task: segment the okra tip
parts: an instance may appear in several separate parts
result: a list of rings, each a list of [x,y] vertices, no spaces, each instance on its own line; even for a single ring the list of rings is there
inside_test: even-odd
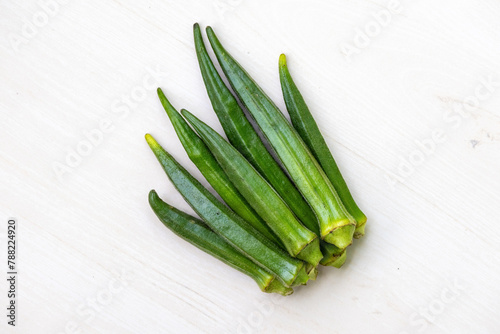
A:
[[[164,107],[165,109],[165,105],[169,106],[170,104],[170,103],[167,99],[164,93],[160,87],[158,87],[157,90],[157,94],[159,98],[161,103]]]
[[[148,196],[148,200],[150,204],[152,204],[158,202],[160,200],[161,200],[157,193],[153,188],[149,193]]]
[[[192,114],[192,113],[185,109],[181,109],[180,111],[182,115],[183,116],[191,123],[192,120],[200,121],[197,117]]]
[[[211,26],[207,26],[205,29],[206,32],[208,37],[209,37],[210,42],[212,43],[212,39],[216,40],[217,42],[218,40]]]
[[[153,136],[148,133],[145,136],[145,138],[147,142],[151,149],[153,149],[159,147],[159,145],[157,141],[155,140]]]
[[[280,69],[282,67],[286,67],[286,58],[285,54],[282,53],[279,57],[279,65]]]

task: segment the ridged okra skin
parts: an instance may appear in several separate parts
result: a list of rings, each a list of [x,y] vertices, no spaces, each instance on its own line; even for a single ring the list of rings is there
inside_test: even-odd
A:
[[[255,263],[276,276],[288,287],[292,286],[307,279],[304,262],[291,257],[216,198],[191,175],[167,152],[161,147],[151,135],[147,134],[145,139],[171,181],[187,202],[201,218],[211,229],[222,237],[232,246],[250,259]]]
[[[351,244],[353,235],[356,225],[355,221],[345,208],[328,178],[321,167],[298,134],[289,123],[277,107],[248,74],[232,57],[223,47],[210,27],[207,27],[207,34],[210,42],[220,64],[233,89],[257,123],[288,172],[297,187],[316,214],[320,226],[321,236],[324,240],[335,245],[340,248],[344,248]]]
[[[266,147],[240,107],[236,99],[221,78],[207,52],[202,36],[199,25],[195,24],[193,28],[195,46],[200,69],[212,106],[220,122],[229,141],[256,169],[273,187],[303,224],[310,229],[318,224],[316,216],[293,183],[268,151]]]
[[[279,59],[279,66],[280,80],[284,99],[292,124],[322,167],[338,194],[347,211],[353,216],[357,223],[356,229],[354,235],[357,238],[361,237],[364,233],[366,223],[367,219],[354,200],[326,142],[318,127],[318,126],[305,102],[304,98],[298,89],[290,74],[286,61],[286,57],[283,53]]]
[[[235,212],[272,241],[281,246],[281,242],[274,234],[263,220],[258,215],[239,192],[229,179],[224,171],[203,141],[187,123],[177,110],[173,107],[160,88],[158,88],[158,96],[184,148],[190,159],[196,166],[202,174],[231,209]]]
[[[272,187],[236,149],[226,141],[214,130],[186,110],[181,110],[182,114],[198,133],[207,145],[230,179],[240,192],[261,217],[267,222],[270,227],[285,246],[290,255],[306,261],[315,267],[323,257],[319,247],[319,239],[314,233],[303,226],[294,215],[283,200]]]
[[[290,288],[285,286],[274,276],[257,265],[248,258],[228,244],[223,238],[211,230],[204,222],[181,211],[163,201],[153,189],[149,194],[149,203],[154,212],[162,223],[173,232],[180,237],[203,251],[213,256],[232,267],[249,276],[255,281],[263,292],[276,293],[283,295],[289,295],[294,291]]]

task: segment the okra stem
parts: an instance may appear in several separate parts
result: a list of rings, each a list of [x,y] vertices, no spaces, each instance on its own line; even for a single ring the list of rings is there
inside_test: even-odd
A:
[[[332,244],[326,243],[321,243],[321,249],[324,256],[320,263],[322,265],[327,266],[331,266],[339,268],[343,265],[346,259],[346,249],[341,249]]]
[[[196,22],[193,28],[196,51],[200,69],[212,106],[220,122],[229,141],[256,169],[272,186],[303,224],[313,232],[318,223],[315,214],[291,181],[269,152],[240,107],[236,99],[221,78],[207,52],[199,26]]]
[[[248,74],[231,56],[223,47],[210,27],[208,27],[207,32],[209,40],[220,64],[234,90],[253,117],[287,170],[295,184],[315,213],[320,225],[321,237],[326,241],[335,245],[340,248],[344,248],[352,243],[352,238],[356,224],[354,220],[344,207],[331,183],[314,157],[305,144],[277,107]]]
[[[186,110],[182,109],[182,114],[205,142],[229,178],[248,202],[265,221],[283,243],[291,256],[301,259],[316,266],[323,257],[320,251],[318,237],[299,222],[293,213],[282,199],[270,185],[241,154],[215,131]]]
[[[301,279],[306,274],[304,262],[291,257],[281,249],[221,202],[206,189],[167,152],[161,147],[151,135],[146,134],[146,140],[172,183],[198,215],[209,225],[212,230],[221,236],[232,246],[264,269],[275,275],[288,287],[293,286],[295,279]]]
[[[264,292],[272,293],[274,292],[283,295],[290,295],[293,291],[291,288],[287,287],[274,276],[257,265],[230,245],[220,236],[214,232],[202,221],[183,212],[164,202],[158,195],[155,190],[151,190],[149,194],[149,202],[151,207],[159,219],[163,224],[177,235],[203,251],[211,255],[255,280],[259,287]]]
[[[159,87],[157,91],[160,100],[167,114],[170,119],[179,138],[189,157],[214,189],[228,205],[232,209],[239,215],[259,231],[271,240],[281,246],[281,242],[263,220],[258,215],[239,192],[229,179],[226,174],[201,138],[190,127],[183,118],[167,99],[162,90]]]
[[[355,202],[339,169],[318,127],[318,126],[306,104],[304,99],[293,80],[288,69],[285,55],[281,54],[279,60],[279,69],[281,85],[286,106],[293,125],[321,166],[334,187],[347,210],[355,219],[357,224],[354,236],[358,238],[363,236],[367,218]]]

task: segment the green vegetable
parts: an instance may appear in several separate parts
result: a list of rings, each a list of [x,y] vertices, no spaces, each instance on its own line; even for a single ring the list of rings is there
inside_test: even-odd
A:
[[[210,27],[208,27],[207,32],[211,45],[224,72],[234,90],[253,117],[282,162],[295,184],[315,213],[318,219],[322,238],[326,241],[335,245],[340,248],[344,248],[352,243],[352,238],[356,225],[354,220],[344,207],[332,185],[316,160],[305,144],[280,111],[270,99],[245,71],[229,54],[223,47]]]
[[[249,203],[265,221],[283,243],[291,256],[296,257],[316,266],[323,257],[320,251],[318,237],[300,223],[286,204],[269,184],[238,151],[222,138],[219,134],[186,110],[181,110],[182,114],[205,142],[229,178]]]
[[[208,54],[204,44],[199,25],[195,24],[193,28],[196,51],[200,68],[207,92],[214,110],[220,122],[229,141],[255,168],[271,185],[304,225],[312,231],[318,224],[317,217],[286,174],[268,151],[236,100],[219,75]]]
[[[270,293],[274,292],[283,295],[289,295],[294,291],[290,288],[285,286],[275,277],[257,265],[231,246],[220,236],[211,230],[204,222],[181,211],[173,207],[162,201],[154,190],[151,190],[149,194],[149,202],[151,207],[162,223],[176,234],[193,245],[254,279],[262,291]]]
[[[304,283],[309,279],[305,270],[304,262],[291,257],[218,200],[191,175],[167,152],[161,147],[151,135],[146,134],[146,140],[166,173],[176,188],[199,216],[208,224],[213,231],[221,236],[232,246],[261,267],[277,277],[288,287]]]
[[[294,127],[318,161],[334,187],[347,210],[355,219],[357,224],[354,236],[358,238],[364,235],[365,226],[367,218],[359,208],[355,202],[337,165],[321,133],[301,94],[294,82],[289,72],[286,61],[286,56],[282,53],[279,59],[279,68],[281,85],[287,109]]]
[[[346,249],[341,249],[332,244],[326,243],[321,243],[321,249],[324,256],[320,263],[322,265],[327,266],[331,266],[339,268],[343,265],[346,259]]]
[[[257,214],[233,185],[206,145],[190,127],[168,100],[160,88],[157,91],[161,102],[170,119],[179,138],[189,157],[214,189],[221,197],[237,214],[248,222],[260,232],[277,244],[281,245],[280,241],[274,234],[267,225]]]

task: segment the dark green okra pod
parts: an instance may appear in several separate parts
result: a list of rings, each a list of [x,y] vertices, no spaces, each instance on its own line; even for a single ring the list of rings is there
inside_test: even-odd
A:
[[[322,238],[326,241],[335,245],[340,248],[344,248],[351,244],[356,224],[352,216],[347,212],[338,195],[319,164],[300,137],[277,107],[248,74],[231,56],[223,47],[209,26],[207,32],[212,47],[222,68],[234,90],[253,117],[279,157],[295,184],[315,213],[318,219]]]
[[[228,205],[234,211],[259,231],[271,240],[281,246],[280,241],[269,228],[265,222],[261,219],[231,182],[208,148],[203,141],[190,127],[184,119],[170,103],[159,87],[157,91],[160,100],[178,136],[190,159],[196,166],[214,189]]]
[[[229,141],[257,170],[273,187],[303,224],[311,230],[318,224],[316,216],[295,186],[269,152],[240,107],[236,99],[221,78],[210,58],[205,47],[199,25],[195,24],[193,29],[196,51],[201,72],[211,103]]]
[[[215,232],[220,235],[232,246],[264,269],[278,277],[287,287],[304,283],[309,279],[305,270],[305,263],[291,257],[221,202],[206,189],[167,152],[161,147],[151,135],[146,134],[146,140],[166,173],[176,188],[194,210],[210,227]]]
[[[238,151],[221,137],[217,132],[198,119],[186,110],[181,110],[182,114],[198,133],[215,157],[230,179],[240,192],[261,217],[265,220],[276,235],[282,242],[291,256],[296,257],[316,266],[323,257],[320,251],[318,237],[300,223],[282,199],[270,185]]]
[[[347,210],[356,220],[357,224],[354,236],[358,238],[364,235],[365,226],[367,218],[359,208],[355,202],[339,169],[315,121],[300,92],[294,82],[289,72],[286,61],[286,56],[282,53],[279,59],[279,69],[281,85],[286,106],[292,122],[292,124],[322,167],[334,187]]]
[[[159,219],[163,224],[177,235],[203,251],[213,256],[232,267],[249,276],[255,281],[263,292],[276,293],[283,295],[289,295],[294,291],[290,288],[285,286],[277,278],[260,267],[230,245],[220,236],[211,230],[204,222],[181,211],[169,205],[162,200],[154,190],[151,190],[149,194],[149,204]]]

